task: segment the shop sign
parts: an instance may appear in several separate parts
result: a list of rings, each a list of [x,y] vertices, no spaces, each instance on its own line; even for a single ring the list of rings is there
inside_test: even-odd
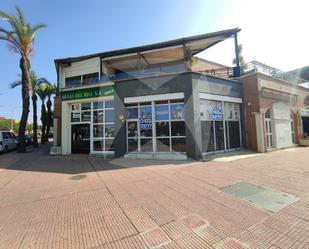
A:
[[[87,88],[74,90],[66,91],[61,92],[61,96],[62,100],[66,101],[69,100],[75,100],[80,99],[93,98],[100,97],[113,96],[114,94],[114,87],[112,86],[104,86],[106,87],[101,87]]]
[[[212,110],[212,120],[217,121],[222,120],[222,109],[218,108],[216,108]]]
[[[148,130],[152,129],[152,119],[140,119],[140,129],[143,130]]]
[[[80,117],[80,113],[78,111],[77,113],[75,112],[72,113],[72,118],[74,119],[78,119]]]

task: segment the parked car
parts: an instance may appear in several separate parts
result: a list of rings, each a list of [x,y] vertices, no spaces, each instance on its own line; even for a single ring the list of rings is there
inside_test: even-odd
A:
[[[25,134],[25,142],[26,146],[28,146],[32,144],[33,142],[33,135],[31,134]],[[16,138],[18,140],[18,137],[17,135]],[[17,145],[18,143],[18,142],[17,140]]]
[[[25,134],[25,141],[26,145],[31,145],[33,141],[33,138],[32,134]]]
[[[0,131],[0,152],[3,153],[7,152],[7,151],[16,149],[17,145],[17,139],[14,133],[13,132],[5,131]]]

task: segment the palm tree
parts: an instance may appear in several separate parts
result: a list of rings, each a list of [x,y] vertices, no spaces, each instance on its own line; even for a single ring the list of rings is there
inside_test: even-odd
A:
[[[33,147],[38,147],[38,141],[37,132],[38,128],[37,117],[37,100],[36,87],[39,83],[44,81],[46,79],[42,78],[38,78],[34,71],[30,71],[29,73],[30,81],[30,89],[32,102],[33,108]],[[9,86],[12,88],[14,88],[23,84],[22,83],[20,80],[14,82]]]
[[[41,120],[42,124],[41,137],[41,143],[44,144],[46,139],[46,125],[47,115],[46,111],[45,100],[48,95],[49,90],[49,86],[50,84],[45,81],[45,82],[37,84],[36,88],[36,92],[40,98],[42,103],[41,104]]]
[[[56,87],[53,85],[49,84],[47,88],[47,95],[48,99],[46,104],[47,106],[46,123],[46,129],[45,138],[45,142],[48,142],[48,137],[53,120],[52,117],[53,114],[51,106],[52,108],[52,106],[51,96],[56,93]]]
[[[16,6],[16,15],[10,15],[4,12],[0,11],[0,16],[3,20],[8,22],[11,27],[11,30],[7,30],[3,28],[0,28],[0,40],[8,41],[9,48],[20,55],[20,61],[19,65],[21,70],[22,94],[22,113],[20,122],[19,127],[19,141],[18,152],[26,152],[25,135],[25,131],[27,123],[28,118],[30,101],[29,98],[29,89],[30,77],[29,73],[31,65],[30,64],[30,57],[33,52],[33,46],[34,38],[36,31],[44,27],[44,24],[38,24],[33,26],[27,22],[23,13],[20,8]]]
[[[243,52],[243,48],[242,44],[239,44],[237,48],[238,52],[239,63],[242,68],[245,69],[246,67],[246,63],[244,59],[243,53],[241,52]],[[234,64],[238,63],[236,62],[236,58],[233,59],[233,64]]]

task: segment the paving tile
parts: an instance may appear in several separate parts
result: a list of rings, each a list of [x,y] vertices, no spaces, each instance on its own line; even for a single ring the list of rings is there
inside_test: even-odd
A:
[[[0,249],[48,248],[46,249],[117,249],[123,248],[136,249],[162,248],[167,249],[214,248],[295,249],[309,249],[309,175],[304,173],[308,170],[309,148],[296,148],[292,151],[288,150],[278,151],[254,157],[233,161],[193,162],[183,162],[179,163],[122,159],[107,159],[85,156],[58,156],[52,157],[47,155],[48,144],[26,155],[11,153],[0,155]],[[247,182],[296,196],[299,200],[275,213],[264,210],[219,191],[219,188],[238,182]],[[72,180],[71,176],[83,175],[87,177],[77,180]]]
[[[186,227],[195,231],[199,230],[205,227],[209,226],[209,222],[207,220],[203,219],[200,217],[194,214],[182,218],[181,221]]]
[[[241,242],[234,239],[228,239],[216,245],[215,246],[216,249],[244,249],[249,248],[248,246]]]
[[[167,235],[161,228],[158,227],[151,230],[141,234],[142,237],[145,242],[149,248],[157,248],[170,243],[171,241],[171,240]]]
[[[177,220],[170,223],[166,224],[161,227],[164,232],[173,240],[176,240],[182,237],[191,233],[192,231],[186,226],[181,222]]]

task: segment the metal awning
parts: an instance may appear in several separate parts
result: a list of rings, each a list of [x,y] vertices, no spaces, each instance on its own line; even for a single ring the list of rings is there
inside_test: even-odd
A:
[[[136,67],[138,61],[146,66],[161,63],[178,61],[186,59],[187,56],[193,56],[203,51],[224,40],[232,37],[237,34],[240,30],[239,28],[225,30],[194,36],[178,39],[142,46],[125,49],[111,51],[78,57],[72,57],[54,60],[57,67],[60,64],[70,64],[74,62],[80,61],[97,57],[100,57],[103,62],[107,65],[118,70],[122,70],[130,68]]]

